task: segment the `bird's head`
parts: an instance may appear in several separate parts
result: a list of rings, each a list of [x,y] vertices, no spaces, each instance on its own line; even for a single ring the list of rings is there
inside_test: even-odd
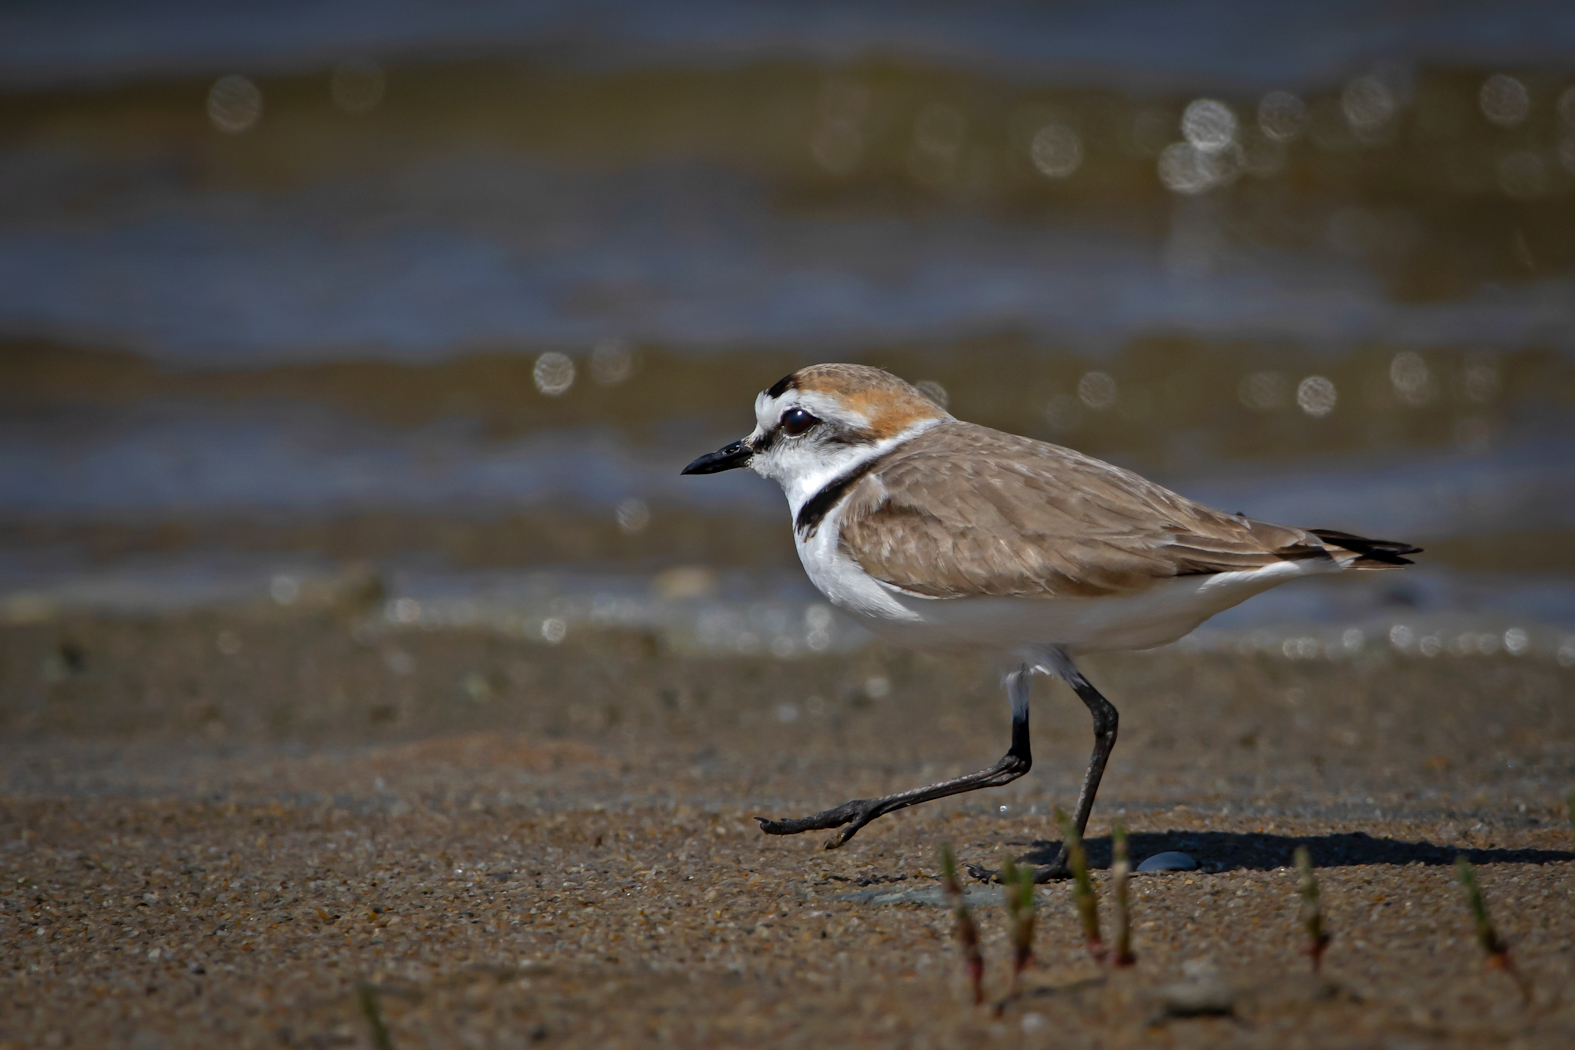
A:
[[[755,402],[756,426],[748,436],[695,460],[682,470],[684,474],[712,473],[746,466],[761,476],[779,481],[794,506],[848,469],[910,434],[951,417],[934,398],[885,370],[863,365],[830,363],[808,366],[783,378],[758,395]]]

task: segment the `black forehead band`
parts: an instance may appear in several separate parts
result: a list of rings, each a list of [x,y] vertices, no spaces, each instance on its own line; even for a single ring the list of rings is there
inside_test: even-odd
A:
[[[796,373],[791,373],[779,380],[766,390],[767,396],[774,399],[780,397],[789,389],[793,387]]]

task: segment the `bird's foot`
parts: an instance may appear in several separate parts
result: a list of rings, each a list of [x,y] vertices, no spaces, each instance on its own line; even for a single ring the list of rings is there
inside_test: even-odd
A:
[[[1060,881],[1072,877],[1072,873],[1063,859],[1051,864],[1037,867],[1033,872],[1033,880],[1035,884],[1043,884],[1056,881]]]
[[[829,850],[838,848],[848,841],[864,826],[887,811],[887,799],[859,799],[850,801],[838,807],[805,817],[776,820],[756,816],[762,831],[769,835],[792,835],[814,830],[827,830],[849,825],[825,842],[824,847]]]

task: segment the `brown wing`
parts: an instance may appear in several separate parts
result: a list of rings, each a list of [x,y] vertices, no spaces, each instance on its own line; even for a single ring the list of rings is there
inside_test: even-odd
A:
[[[850,490],[840,522],[840,545],[868,574],[905,590],[937,598],[973,595],[1095,596],[1140,590],[1166,577],[1257,568],[1279,560],[1331,557],[1321,540],[1305,531],[1222,513],[1183,498],[1132,473],[1068,449],[956,421],[947,421],[894,451]]]

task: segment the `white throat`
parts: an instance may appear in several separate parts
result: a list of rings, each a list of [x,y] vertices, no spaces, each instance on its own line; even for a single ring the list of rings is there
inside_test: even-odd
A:
[[[796,469],[781,469],[785,464],[768,457],[758,457],[749,464],[758,474],[779,482],[789,503],[791,514],[795,519],[804,505],[830,483],[944,421],[948,416],[919,420],[895,435],[870,444],[845,447],[837,450],[831,455],[819,456],[810,462],[796,462],[791,465]]]

